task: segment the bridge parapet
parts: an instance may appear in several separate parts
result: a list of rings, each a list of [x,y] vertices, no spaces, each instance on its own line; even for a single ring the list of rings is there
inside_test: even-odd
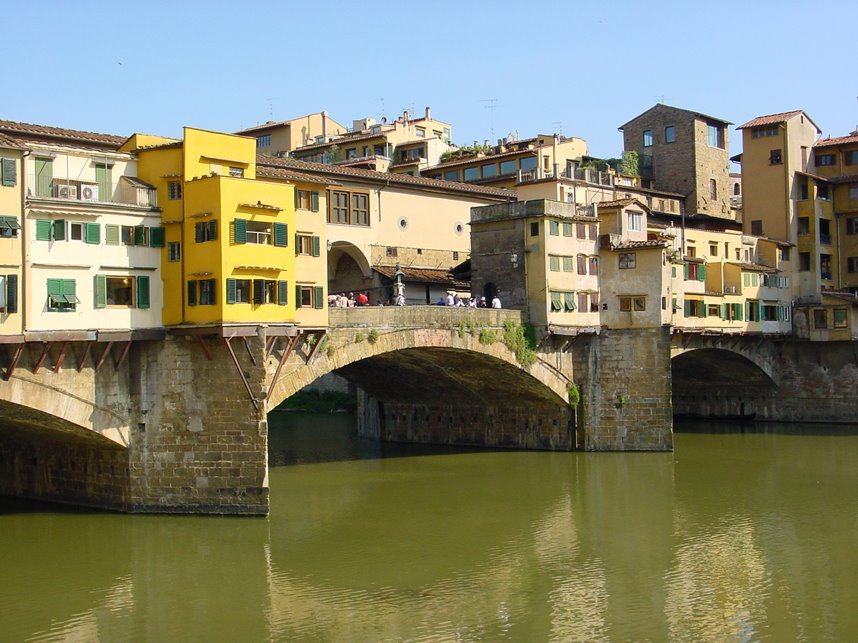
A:
[[[523,311],[498,309],[486,309],[463,307],[435,306],[372,306],[349,308],[333,308],[329,310],[329,323],[332,328],[353,328],[357,327],[390,328],[429,328],[433,327],[455,329],[461,324],[471,323],[477,326],[502,328],[505,322],[523,323],[527,318]]]

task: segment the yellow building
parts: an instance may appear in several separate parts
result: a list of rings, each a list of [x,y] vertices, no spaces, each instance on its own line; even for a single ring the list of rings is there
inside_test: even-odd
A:
[[[139,176],[156,187],[163,207],[162,222],[166,230],[162,267],[164,282],[164,325],[186,324],[297,323],[296,307],[303,306],[320,312],[311,316],[315,326],[326,324],[324,280],[301,278],[296,271],[296,240],[300,243],[299,253],[305,249],[300,236],[296,236],[296,195],[294,182],[257,179],[256,171],[256,141],[252,138],[185,127],[182,141],[155,140],[139,135],[130,137],[122,149],[137,152]],[[321,266],[325,265],[322,238],[309,240],[309,253]]]
[[[275,156],[291,152],[299,147],[315,144],[319,138],[324,140],[347,133],[349,129],[330,118],[326,110],[297,118],[276,122],[269,121],[263,124],[241,130],[235,134],[243,136],[256,138],[257,153],[269,156]]]
[[[22,146],[12,138],[0,133],[0,342],[9,341],[21,341],[23,330],[23,308],[21,300],[22,270],[24,263],[22,236],[23,197],[22,184]]]

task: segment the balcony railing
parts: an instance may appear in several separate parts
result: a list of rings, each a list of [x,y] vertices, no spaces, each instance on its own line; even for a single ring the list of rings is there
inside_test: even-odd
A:
[[[832,238],[830,234],[826,234],[820,233],[819,237],[820,241],[821,244],[830,245],[831,245]]]
[[[129,180],[108,183],[104,182],[93,182],[53,177],[45,177],[28,174],[28,197],[54,199],[64,201],[106,203],[129,205],[152,208],[157,207],[157,191],[153,188],[137,184]]]

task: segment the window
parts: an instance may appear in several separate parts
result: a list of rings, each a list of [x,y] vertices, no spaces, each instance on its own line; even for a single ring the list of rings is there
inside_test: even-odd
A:
[[[763,321],[779,321],[779,317],[783,314],[779,309],[780,307],[775,303],[763,302],[761,316]]]
[[[820,275],[822,279],[827,280],[832,279],[832,271],[831,267],[832,263],[830,254],[820,254]]]
[[[17,238],[20,226],[16,217],[12,216],[0,216],[0,238]]]
[[[136,306],[140,308],[149,308],[149,276],[118,276],[96,275],[95,282],[95,295],[94,300],[95,308],[116,307],[124,307],[128,308]]]
[[[181,257],[181,251],[179,242],[169,242],[167,246],[168,252],[168,261],[172,262],[176,262],[180,261]]]
[[[799,271],[810,271],[810,252],[799,252]]]
[[[844,161],[844,165],[858,165],[858,150],[852,150],[850,151],[846,151],[843,153]]]
[[[0,178],[2,178],[1,184],[5,187],[15,187],[17,183],[17,163],[15,158],[2,158],[0,161]]]
[[[226,280],[227,292],[226,304],[245,303],[250,303],[252,292],[252,281],[249,279],[235,279],[229,278]]]
[[[217,220],[210,220],[212,221],[195,222],[195,242],[203,242],[217,239]]]
[[[758,138],[776,136],[778,133],[778,127],[777,123],[772,125],[768,125],[760,126],[756,127],[751,130],[752,138]]]
[[[517,169],[517,161],[513,159],[514,160],[507,160],[500,163],[500,175],[516,173]]]
[[[590,312],[599,312],[599,294],[596,292],[590,292]]]
[[[648,129],[643,131],[643,147],[651,147],[653,144],[653,131]]]
[[[619,296],[620,312],[641,312],[646,310],[646,296]]]
[[[665,126],[664,133],[664,143],[671,143],[675,142],[675,128],[673,125]]]
[[[208,279],[204,280],[199,280],[199,305],[214,305],[216,302],[216,281],[213,279]]]
[[[763,220],[751,220],[751,234],[757,236],[762,236],[763,232]]]
[[[76,305],[81,302],[76,295],[76,285],[75,280],[63,279],[47,279],[47,311],[52,312],[71,312],[76,310]]]
[[[415,133],[416,137],[421,138],[425,138],[426,132],[425,128],[417,127],[415,129]]]
[[[858,234],[858,217],[851,217],[846,219],[846,233],[851,235]]]
[[[816,329],[824,329],[828,327],[827,318],[827,311],[824,309],[813,309],[812,313],[813,327]]]
[[[52,183],[53,179],[52,172],[52,159],[36,157],[34,161],[35,167],[35,193],[37,197],[48,197],[52,196]]]
[[[471,167],[469,168],[465,168],[463,172],[463,176],[465,181],[472,181],[480,179],[479,172],[479,167]]]
[[[533,223],[530,223],[530,236],[533,237],[539,236],[539,223],[535,222],[531,222]]]
[[[351,196],[351,225],[369,226],[368,203],[368,194],[354,193]]]
[[[320,257],[320,237],[311,235],[298,233],[296,236],[296,254],[316,257]]]
[[[636,269],[636,253],[619,253],[619,269]]]
[[[589,265],[589,275],[599,275],[599,258],[596,256],[591,256],[588,261]]]
[[[797,217],[797,233],[800,235],[805,235],[809,234],[809,217]]]
[[[858,186],[850,186],[848,189],[848,199],[851,200],[858,200]]]
[[[827,219],[821,218],[819,220],[819,237],[820,243],[830,245],[832,240],[830,230],[831,232],[831,221]]]
[[[549,234],[552,236],[559,236],[559,222],[552,219],[549,223]]]
[[[702,264],[692,263],[685,263],[684,280],[699,280],[700,268]]]
[[[777,165],[782,164],[782,149],[775,149],[770,151],[769,162],[772,165]]]
[[[169,181],[167,185],[168,190],[168,200],[178,200],[182,198],[182,185],[180,181]]]
[[[537,159],[534,155],[529,157],[525,157],[520,160],[520,169],[524,170],[528,170],[535,169],[537,165]]]
[[[799,200],[807,200],[809,197],[809,186],[807,178],[802,178],[799,182],[799,194],[800,192]]]
[[[329,223],[334,223],[349,224],[349,201],[350,197],[348,192],[343,192],[335,191],[331,193],[331,200],[330,212],[328,220]]]
[[[459,181],[459,174],[458,170],[449,170],[444,172],[443,179],[449,181]]]
[[[564,222],[562,227],[563,231],[563,236],[566,237],[571,237],[573,236],[573,232],[572,223],[568,222]]]
[[[298,308],[309,308],[322,309],[324,306],[324,292],[322,287],[307,285],[296,285],[296,304]]]
[[[741,184],[738,182],[736,182],[733,187],[733,195],[736,196],[740,196],[741,192]]]
[[[710,256],[717,257],[718,255],[718,248],[717,244],[710,243],[709,246],[709,252]]]
[[[817,182],[817,199],[824,200],[830,200],[830,188],[828,183]]]
[[[549,258],[549,263],[550,271],[555,272],[560,272],[560,257],[552,254]]]
[[[575,258],[570,256],[566,256],[562,258],[563,260],[563,272],[571,273],[575,271]]]
[[[710,199],[714,201],[717,200],[717,183],[716,179],[710,179],[709,181],[710,195]]]
[[[105,163],[94,163],[96,182],[98,186],[98,200],[102,202],[111,202],[113,194],[112,169],[112,165]]]
[[[105,224],[105,244],[114,246],[119,245],[120,239],[120,226],[115,224]]]
[[[497,166],[494,164],[484,164],[481,168],[483,178],[493,177],[497,175]]]
[[[780,260],[783,261],[790,261],[790,248],[788,247],[781,247],[780,250]]]
[[[835,308],[833,311],[833,322],[834,328],[847,328],[847,320],[848,312],[847,308]]]
[[[8,314],[13,314],[18,312],[18,275],[13,274],[7,275],[0,275],[0,310]]]
[[[627,213],[628,229],[631,231],[642,231],[643,214],[640,212],[628,211]]]
[[[582,275],[587,274],[587,257],[584,255],[577,255],[577,274]]]
[[[747,303],[747,320],[753,322],[760,322],[760,301],[750,300]]]
[[[60,219],[48,220],[38,219],[36,222],[36,240],[48,241],[65,240],[65,220]]]
[[[69,225],[69,234],[68,239],[74,241],[83,241],[89,244],[100,244],[100,226],[96,223],[87,223],[71,222]]]
[[[229,176],[235,178],[240,178],[244,177],[244,168],[235,166],[229,166]]]
[[[715,148],[724,149],[725,145],[724,128],[720,126],[712,124],[707,125],[707,135],[708,145]]]
[[[269,147],[271,144],[271,137],[270,133],[265,135],[257,136],[256,139],[256,143],[258,148],[265,147]]]
[[[815,154],[815,165],[819,167],[824,166],[831,166],[835,165],[835,154]]]
[[[597,224],[587,224],[588,228],[588,234],[590,240],[596,240],[598,235],[598,228]]]
[[[346,159],[356,159],[357,157],[357,148],[348,148],[346,151],[345,156],[346,154]]]

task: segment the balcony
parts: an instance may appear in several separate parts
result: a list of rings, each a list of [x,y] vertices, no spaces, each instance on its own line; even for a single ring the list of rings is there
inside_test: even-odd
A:
[[[135,177],[121,177],[118,182],[102,183],[52,177],[43,177],[30,174],[28,178],[28,198],[53,199],[66,202],[88,202],[127,205],[148,208],[157,208],[157,192],[155,188]]]
[[[821,244],[827,245],[831,245],[832,241],[832,238],[830,234],[826,234],[820,233],[819,238]]]

